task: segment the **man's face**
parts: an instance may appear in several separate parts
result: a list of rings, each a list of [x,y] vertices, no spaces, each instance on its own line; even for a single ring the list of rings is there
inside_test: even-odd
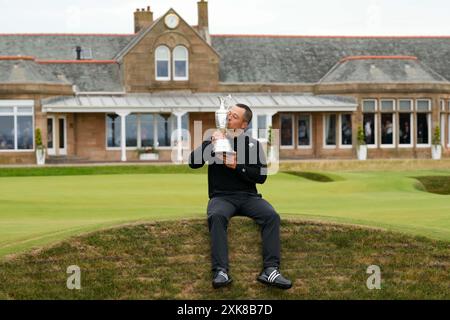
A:
[[[233,106],[228,113],[228,129],[244,129],[247,127],[248,123],[244,119],[244,117],[245,109],[237,106]]]

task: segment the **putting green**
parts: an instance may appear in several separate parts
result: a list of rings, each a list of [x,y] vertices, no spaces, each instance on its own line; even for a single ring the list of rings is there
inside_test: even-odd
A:
[[[72,235],[126,222],[135,221],[204,217],[207,200],[207,178],[205,174],[121,174],[115,175],[18,177],[0,177],[0,257],[59,241]],[[333,182],[316,182],[305,178],[283,173],[272,176],[259,189],[263,196],[272,203],[282,217],[325,220],[379,227],[442,240],[450,240],[450,196],[434,194],[418,190],[415,186],[419,182],[411,177],[423,175],[450,175],[450,170],[421,170],[423,171],[381,172],[328,172],[330,176],[340,178]]]

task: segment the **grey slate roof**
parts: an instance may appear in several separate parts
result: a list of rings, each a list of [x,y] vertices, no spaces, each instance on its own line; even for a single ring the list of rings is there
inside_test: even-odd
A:
[[[70,84],[62,78],[58,78],[55,74],[53,74],[50,70],[44,66],[40,65],[35,62],[31,60],[0,60],[0,83],[40,83],[63,84]]]
[[[45,67],[55,74],[63,74],[67,79],[69,81],[77,86],[77,91],[110,92],[124,92],[121,79],[119,65],[116,63],[101,64],[93,63],[84,63],[80,64],[68,63],[59,63],[57,64],[46,64]]]
[[[11,56],[20,55],[33,56],[41,60],[72,60],[76,59],[76,47],[80,45],[83,48],[92,48],[93,59],[100,60],[111,60],[135,35],[0,35],[0,56]]]
[[[374,83],[419,83],[442,82],[448,82],[447,80],[417,60],[405,59],[375,59],[367,58],[369,59],[345,60],[337,64],[320,82],[323,83],[363,83],[367,82]]]
[[[349,56],[372,55],[403,55],[416,56],[423,65],[431,69],[429,76],[435,72],[450,81],[450,37],[407,38],[321,37],[234,36],[233,36],[211,36],[213,46],[221,56],[220,69],[220,82],[313,83],[320,81],[342,58]],[[0,35],[0,56],[19,55],[29,55],[41,60],[73,60],[76,56],[75,49],[77,45],[92,49],[93,59],[100,60],[111,60],[130,43],[135,35]],[[73,65],[48,64],[41,66],[59,72],[63,72],[66,78],[78,86],[81,91],[122,91],[119,74],[118,66],[112,65],[77,64]],[[391,81],[401,81],[405,80],[398,77]]]
[[[225,82],[264,82],[313,83],[317,82],[341,59],[348,56],[389,55],[401,55],[414,56],[445,78],[450,80],[450,37],[420,38],[392,38],[316,37],[226,36],[212,36],[212,44],[221,55],[220,72],[220,81]]]

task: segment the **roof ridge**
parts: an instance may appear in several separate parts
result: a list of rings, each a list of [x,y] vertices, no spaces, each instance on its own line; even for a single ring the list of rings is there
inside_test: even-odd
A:
[[[325,38],[323,39],[332,38],[337,38],[360,39],[430,39],[434,38],[441,39],[450,39],[450,35],[288,35],[266,34],[212,34],[209,36],[219,38],[223,37],[227,37],[234,38],[232,37],[266,38]]]
[[[41,64],[112,64],[117,63],[117,60],[97,60],[91,59],[93,60],[36,60],[36,63]]]
[[[124,37],[137,35],[135,34],[124,34],[104,33],[106,34],[98,33],[0,33],[0,36],[122,36]]]

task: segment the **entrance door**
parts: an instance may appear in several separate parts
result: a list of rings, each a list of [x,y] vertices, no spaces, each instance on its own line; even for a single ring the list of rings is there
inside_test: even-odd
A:
[[[66,116],[47,116],[47,151],[49,155],[67,155],[67,139]]]

